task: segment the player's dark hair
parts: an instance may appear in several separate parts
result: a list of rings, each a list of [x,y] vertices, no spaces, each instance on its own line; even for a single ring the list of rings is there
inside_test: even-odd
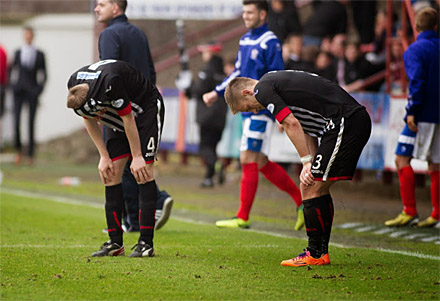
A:
[[[265,0],[243,0],[242,4],[245,5],[250,5],[252,4],[256,6],[259,11],[265,10],[264,11],[268,12],[269,8],[268,6],[268,2]]]
[[[67,107],[73,109],[77,109],[81,107],[86,101],[89,90],[89,86],[87,83],[83,83],[75,86],[69,89],[69,91],[67,99]]]
[[[436,10],[430,7],[426,7],[417,12],[415,18],[417,31],[420,32],[430,30],[435,30],[437,25],[438,25],[438,14]]]
[[[127,6],[127,0],[110,0],[111,3],[116,3],[121,10],[121,11],[125,13]]]

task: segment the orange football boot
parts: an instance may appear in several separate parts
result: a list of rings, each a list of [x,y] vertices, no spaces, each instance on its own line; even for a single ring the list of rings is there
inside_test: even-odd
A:
[[[324,263],[324,265],[326,265],[330,264],[330,260],[328,252],[327,254],[322,254],[321,257],[323,259]]]
[[[323,258],[324,256],[319,257],[321,258],[314,258],[307,249],[304,252],[299,254],[296,258],[294,258],[287,260],[282,261],[280,265],[285,266],[297,267],[311,265],[325,265],[330,263],[331,262],[326,263]]]

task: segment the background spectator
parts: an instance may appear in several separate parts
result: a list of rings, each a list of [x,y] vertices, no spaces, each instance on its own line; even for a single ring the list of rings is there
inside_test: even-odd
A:
[[[319,50],[320,49],[316,46],[306,46],[302,48],[301,57],[301,70],[308,72],[315,73],[316,73],[315,64]]]
[[[220,99],[209,107],[203,102],[202,95],[205,93],[213,90],[217,84],[221,83],[224,77],[223,68],[223,60],[218,54],[222,48],[220,44],[212,42],[202,45],[198,45],[197,48],[201,53],[203,62],[207,65],[198,74],[198,76],[191,88],[191,94],[196,100],[196,121],[199,126],[200,134],[199,153],[204,162],[206,169],[204,179],[200,185],[202,188],[213,187],[214,183],[213,179],[215,172],[215,165],[217,161],[217,156],[216,147],[222,136],[226,118],[227,106],[224,99]],[[218,173],[222,174],[223,170]]]
[[[360,46],[359,43],[353,42],[348,42],[345,49],[345,65],[344,80],[347,85],[357,80],[365,78],[371,74],[372,70],[371,65],[364,57],[364,56],[360,50]]]
[[[353,16],[353,20],[359,35],[360,42],[360,48],[362,52],[366,52],[374,50],[374,43],[375,32],[374,34],[375,21],[373,17],[376,13],[376,0],[369,0],[367,1],[351,1],[351,5]]]
[[[347,37],[346,34],[336,34],[332,39],[330,49],[333,56],[333,63],[332,61],[334,72],[335,72],[334,76],[335,80],[340,86],[344,86],[346,84],[345,81],[345,49]]]
[[[289,55],[287,61],[285,61],[285,69],[288,70],[293,70],[297,69],[301,70],[302,66],[301,55],[302,49],[303,47],[302,36],[298,34],[289,34],[286,39],[284,43],[287,47],[288,53]]]
[[[334,81],[334,71],[332,63],[332,56],[329,52],[323,51],[319,51],[319,52],[316,59],[315,65],[316,73],[321,76],[329,80]]]
[[[345,5],[349,1],[345,0],[340,0],[338,1],[328,1],[316,2],[315,9],[311,16],[308,19],[305,24],[303,29],[304,45],[311,45],[320,46],[323,38],[327,36],[333,36],[340,33],[346,33],[347,29],[347,13]]]
[[[277,0],[271,0],[270,3],[268,15],[268,21],[269,29],[275,33],[279,40],[284,41],[289,34],[294,33],[301,33],[301,29],[302,30],[297,11],[295,5],[293,5],[287,1]]]
[[[30,27],[24,27],[23,32],[23,37],[25,44],[21,48],[16,51],[11,67],[11,84],[14,94],[15,148],[17,152],[15,163],[20,166],[22,159],[22,145],[20,131],[21,113],[23,104],[27,103],[29,107],[28,128],[29,126],[28,155],[28,165],[32,165],[35,153],[35,141],[34,137],[35,129],[35,118],[38,105],[38,98],[42,92],[47,79],[45,57],[44,53],[36,48],[32,45],[34,38],[34,30]]]
[[[2,124],[3,116],[5,108],[5,92],[7,85],[8,81],[7,64],[7,54],[5,50],[1,44],[0,46],[0,152],[3,148],[3,138],[2,131],[3,129]]]

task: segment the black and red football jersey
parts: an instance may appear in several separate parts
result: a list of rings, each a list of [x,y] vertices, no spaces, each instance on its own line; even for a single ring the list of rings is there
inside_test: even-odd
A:
[[[89,84],[89,90],[86,102],[81,108],[75,109],[75,113],[86,118],[92,118],[109,127],[119,131],[124,131],[123,122],[120,116],[122,116],[132,113],[138,125],[145,118],[156,118],[157,110],[157,100],[160,96],[156,87],[144,77],[142,73],[127,63],[122,61],[114,60],[103,60],[88,66],[83,67],[71,75],[67,85],[69,89],[74,86],[80,84],[85,83]]]
[[[268,109],[280,123],[291,112],[301,124],[305,133],[314,137],[321,137],[325,132],[334,128],[335,124],[339,124],[342,117],[346,118],[350,116],[355,112],[363,108],[359,103],[337,84],[315,74],[294,70],[286,70],[282,71],[273,71],[265,74],[254,88],[254,94],[258,102]]]

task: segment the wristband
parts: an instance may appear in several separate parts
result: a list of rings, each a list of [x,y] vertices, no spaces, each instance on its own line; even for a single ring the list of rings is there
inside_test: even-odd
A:
[[[312,161],[312,155],[310,154],[307,155],[300,158],[302,164],[304,164],[308,163]]]

